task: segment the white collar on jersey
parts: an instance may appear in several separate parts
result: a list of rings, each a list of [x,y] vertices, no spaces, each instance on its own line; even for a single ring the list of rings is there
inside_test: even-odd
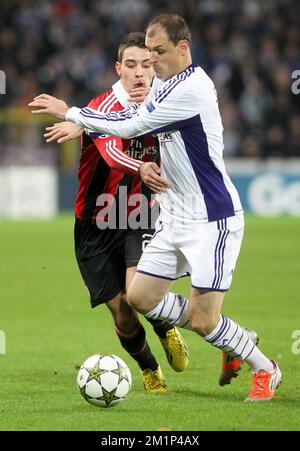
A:
[[[133,102],[128,101],[128,100],[129,95],[123,86],[121,82],[121,80],[118,80],[112,87],[112,89],[118,100],[121,105],[125,108],[131,106],[136,104]]]

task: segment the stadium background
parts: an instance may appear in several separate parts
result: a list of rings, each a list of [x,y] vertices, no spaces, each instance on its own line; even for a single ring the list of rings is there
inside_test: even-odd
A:
[[[178,430],[271,429],[300,430],[300,392],[298,376],[300,371],[299,278],[300,156],[300,83],[292,76],[300,67],[300,3],[287,0],[187,0],[183,1],[153,0],[36,0],[0,0],[0,76],[0,280],[0,355],[1,381],[0,404],[0,429],[35,429],[156,430],[162,427]],[[125,32],[143,30],[150,17],[163,12],[174,12],[184,15],[192,29],[194,61],[202,65],[216,83],[224,126],[225,158],[228,169],[240,193],[247,214],[245,238],[232,288],[226,297],[225,313],[262,334],[261,349],[279,361],[284,373],[284,383],[271,406],[246,406],[240,401],[246,396],[251,380],[249,371],[244,370],[236,383],[222,390],[217,384],[220,363],[218,354],[192,334],[184,334],[190,348],[190,366],[183,375],[175,374],[167,366],[160,346],[150,332],[149,339],[166,375],[171,391],[166,397],[153,399],[144,393],[137,368],[117,343],[108,313],[103,308],[97,312],[89,310],[86,292],[73,256],[72,227],[79,145],[75,141],[61,146],[45,144],[43,140],[44,127],[54,122],[50,117],[32,117],[26,105],[37,93],[46,92],[65,99],[71,105],[83,106],[94,96],[110,87],[117,78],[113,68],[118,44]],[[107,412],[97,412],[80,398],[75,386],[76,364],[98,351],[119,354],[129,364],[133,374],[134,385],[128,402]],[[177,291],[187,294],[188,285],[176,286]]]
[[[191,28],[193,37],[192,53],[194,61],[200,64],[214,80],[217,89],[224,126],[225,157],[229,170],[239,190],[245,209],[258,214],[273,215],[283,214],[300,215],[300,97],[292,92],[293,73],[300,69],[300,6],[297,1],[285,0],[246,1],[192,0],[183,1],[151,0],[90,0],[14,0],[1,2],[0,29],[0,69],[6,74],[6,94],[0,96],[0,216],[51,216],[59,210],[72,209],[76,187],[76,170],[79,152],[78,142],[71,142],[62,146],[46,145],[43,140],[43,127],[54,122],[51,118],[33,118],[28,111],[27,104],[37,93],[46,92],[66,100],[69,105],[85,106],[91,98],[110,87],[117,79],[114,68],[118,45],[124,34],[130,31],[143,30],[150,17],[165,11],[180,13],[186,18]]]

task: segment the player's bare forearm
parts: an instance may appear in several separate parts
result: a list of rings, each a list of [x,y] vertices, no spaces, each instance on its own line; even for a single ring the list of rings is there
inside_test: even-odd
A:
[[[28,104],[29,107],[34,108],[31,112],[34,114],[46,114],[44,113],[50,114],[60,119],[64,119],[66,114],[70,107],[62,100],[56,98],[47,94],[42,94],[36,97],[35,97],[33,101]]]
[[[156,163],[152,162],[146,162],[140,166],[139,170],[139,174],[142,181],[156,194],[167,191],[166,190],[169,186],[168,182],[160,176],[160,168]]]
[[[81,136],[84,130],[83,128],[73,123],[65,121],[65,122],[56,123],[52,126],[46,128],[47,132],[43,135],[46,139],[46,142],[50,143],[51,142],[63,143],[70,140],[75,139]]]

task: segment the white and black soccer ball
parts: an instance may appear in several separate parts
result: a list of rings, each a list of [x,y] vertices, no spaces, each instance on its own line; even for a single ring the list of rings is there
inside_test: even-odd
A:
[[[101,407],[111,407],[123,401],[130,390],[132,382],[131,372],[126,364],[122,359],[115,355],[107,355],[97,354],[90,357],[81,365],[77,378],[77,384],[81,394],[91,404]]]

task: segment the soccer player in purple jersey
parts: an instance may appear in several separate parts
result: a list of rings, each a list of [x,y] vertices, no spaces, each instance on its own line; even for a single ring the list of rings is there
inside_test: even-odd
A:
[[[138,265],[136,274],[129,288],[128,299],[133,308],[150,318],[169,318],[176,311],[175,323],[179,323],[183,316],[189,320],[189,326],[207,342],[233,357],[234,361],[246,361],[253,370],[253,384],[246,401],[251,402],[267,401],[272,399],[281,380],[281,373],[277,363],[269,359],[260,351],[247,332],[235,322],[221,313],[225,293],[230,287],[243,236],[244,224],[243,212],[238,194],[227,173],[223,159],[223,129],[214,85],[202,68],[192,63],[190,48],[191,33],[183,18],[172,14],[155,17],[147,27],[146,42],[157,77],[149,96],[140,107],[134,106],[129,108],[122,114],[101,114],[90,108],[69,108],[63,101],[41,95],[30,105],[39,108],[38,112],[47,112],[76,123],[93,132],[110,133],[126,138],[156,131],[160,140],[161,176],[154,162],[144,163],[139,169],[142,180],[158,192],[161,211],[157,224],[155,236],[145,250]],[[188,302],[179,302],[168,293],[173,281],[190,271],[192,284]],[[158,183],[166,185],[159,189]]]

